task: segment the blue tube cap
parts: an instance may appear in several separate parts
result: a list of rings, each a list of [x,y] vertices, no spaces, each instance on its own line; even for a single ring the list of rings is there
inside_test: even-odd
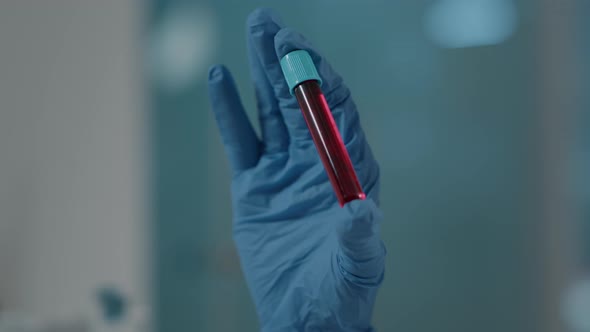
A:
[[[321,86],[322,81],[308,52],[304,50],[296,50],[287,54],[280,60],[280,64],[291,94],[292,96],[295,87],[303,82],[311,80],[316,80]]]

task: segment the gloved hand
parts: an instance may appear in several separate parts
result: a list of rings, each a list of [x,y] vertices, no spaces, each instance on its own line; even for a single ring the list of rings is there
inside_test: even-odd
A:
[[[247,22],[249,59],[257,98],[262,138],[258,138],[243,108],[234,82],[227,68],[218,65],[211,68],[209,75],[209,90],[211,104],[233,172],[232,197],[234,220],[233,234],[245,276],[254,301],[263,331],[371,331],[371,317],[377,290],[383,279],[385,248],[378,235],[378,223],[381,217],[378,207],[379,169],[362,132],[356,107],[341,78],[299,33],[283,26],[276,14],[267,9],[258,9],[250,15]],[[367,196],[365,201],[354,201],[340,208],[295,98],[290,94],[279,63],[280,58],[297,48],[309,51],[323,81],[322,88]]]

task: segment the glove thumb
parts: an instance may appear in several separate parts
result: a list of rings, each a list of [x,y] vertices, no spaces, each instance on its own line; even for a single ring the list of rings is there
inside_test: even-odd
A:
[[[338,259],[338,263],[340,271],[345,279],[355,284],[366,287],[377,287],[383,281],[386,250],[379,236],[378,224],[382,218],[382,214],[371,198],[364,200],[356,200],[347,204],[342,210],[345,216],[339,219],[337,230],[339,246]]]

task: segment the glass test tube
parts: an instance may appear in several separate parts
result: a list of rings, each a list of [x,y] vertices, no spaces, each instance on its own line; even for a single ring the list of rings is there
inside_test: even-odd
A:
[[[336,195],[340,205],[343,206],[350,201],[359,199],[363,200],[366,196],[359,182],[350,158],[339,132],[329,107],[320,87],[321,80],[307,51],[297,50],[286,55],[281,61],[282,68],[292,93],[295,95],[310,132],[315,145]]]

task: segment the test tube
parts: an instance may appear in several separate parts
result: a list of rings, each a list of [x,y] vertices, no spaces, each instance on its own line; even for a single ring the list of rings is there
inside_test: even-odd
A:
[[[318,153],[326,171],[341,208],[348,202],[359,199],[363,200],[366,196],[362,189],[348,153],[339,132],[327,102],[321,88],[322,81],[308,52],[304,50],[297,50],[289,53],[282,58],[280,63],[291,94],[295,96],[297,100]]]

